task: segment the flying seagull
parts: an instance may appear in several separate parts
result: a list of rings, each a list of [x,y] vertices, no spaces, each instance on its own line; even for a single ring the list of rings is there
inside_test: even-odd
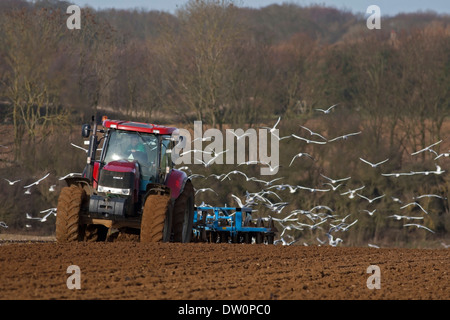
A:
[[[414,200],[419,199],[426,197],[431,198],[429,197],[434,197],[442,199],[446,199],[448,198],[439,195],[433,194],[423,194],[425,195],[416,196],[418,197],[413,197]]]
[[[290,136],[281,137],[281,138],[275,134],[275,130],[277,130],[276,128],[279,123],[281,119],[281,117],[279,117],[277,121],[273,127],[272,128],[266,127],[261,127],[264,129],[268,129],[271,134],[275,136],[278,140],[282,140],[288,138],[292,137],[289,135]]]
[[[441,242],[441,245],[445,247],[444,248],[448,249],[449,247],[450,249],[450,245],[448,245],[443,242]]]
[[[82,173],[70,173],[65,176],[58,179],[60,180],[63,180],[69,177],[80,176],[82,176]]]
[[[374,216],[373,215],[377,210],[378,209],[374,209],[373,211],[366,210],[362,210],[363,212],[367,212],[370,216]]]
[[[402,209],[403,209],[411,205],[413,205],[418,206],[421,210],[427,214],[429,213],[418,203],[416,202],[412,202],[410,203],[409,203],[399,208]]]
[[[292,134],[292,138],[293,137],[297,139],[302,140],[308,143],[308,144],[310,143],[321,144],[325,144],[328,142],[322,141],[317,141],[311,140],[301,137],[298,136],[294,134]]]
[[[46,213],[50,212],[55,213],[57,212],[57,208],[56,207],[52,207],[54,208],[50,208],[45,210],[40,211],[40,213]]]
[[[271,173],[272,172],[276,170],[278,170],[276,169],[282,166],[278,165],[275,165],[273,168],[269,163],[265,162],[260,162],[263,164],[268,166]]]
[[[313,136],[315,135],[321,138],[326,141],[328,140],[323,136],[315,132],[314,132],[308,128],[300,125],[300,127],[308,131],[312,137]]]
[[[38,185],[41,181],[47,178],[50,174],[51,173],[47,173],[45,176],[29,185],[23,187],[26,189],[30,189],[29,188],[34,185]]]
[[[343,181],[345,181],[351,178],[352,177],[348,177],[339,179],[333,179],[326,176],[322,174],[320,174],[322,177],[328,180],[333,184]]]
[[[193,174],[191,175],[190,176],[189,174],[188,179],[201,178],[205,178],[205,176],[200,174]]]
[[[303,156],[306,156],[313,160],[315,159],[310,155],[307,153],[303,153],[301,152],[297,154],[293,157],[289,166],[291,166],[295,159]]]
[[[318,228],[319,225],[326,222],[325,218],[324,220],[321,221],[312,225],[298,222],[298,221],[296,222],[298,225],[310,228],[310,230],[314,230]]]
[[[434,231],[422,225],[418,224],[405,224],[403,225],[404,227],[409,226],[416,226],[417,228],[421,228],[429,231],[433,233],[435,233]]]
[[[450,151],[447,151],[447,152],[439,154],[438,156],[433,159],[436,160],[443,156],[445,157],[449,157],[450,155]]]
[[[337,186],[332,185],[334,184],[328,183],[323,183],[323,185],[327,185],[331,186],[332,190],[335,191],[341,186],[342,186],[342,183],[337,185]]]
[[[196,159],[199,160],[205,167],[205,168],[210,166],[212,162],[213,162],[222,154],[228,151],[228,148],[226,151],[218,152],[220,153],[215,153],[215,151],[213,151],[214,155],[208,162],[204,162],[204,161],[200,159]]]
[[[90,150],[87,149],[72,143],[71,144],[71,145],[79,149],[84,150],[86,153]]]
[[[365,188],[365,186],[363,186],[358,188],[351,190],[353,189],[349,189],[347,192],[341,193],[341,195],[345,195],[349,194],[348,198],[353,199],[355,196],[356,191],[357,191],[361,190]]]
[[[325,114],[329,114],[333,108],[337,106],[339,104],[335,104],[331,106],[327,109],[320,109],[316,108],[316,110],[323,112]]]
[[[224,173],[219,175],[215,174],[211,174],[207,177],[205,178],[208,179],[209,177],[213,177],[217,179],[217,180],[221,179],[225,176],[227,175]],[[230,179],[229,177],[228,179]]]
[[[43,218],[37,217],[33,217],[28,213],[26,213],[26,219],[29,219],[40,220]]]
[[[386,159],[380,162],[376,163],[372,163],[362,158],[358,158],[362,161],[368,164],[374,168],[388,161],[390,159]]]
[[[246,206],[246,205],[243,204],[241,199],[233,194],[231,195],[234,200],[235,198],[235,200],[240,208],[242,208]]]
[[[383,195],[376,197],[372,199],[370,199],[358,193],[357,194],[358,196],[366,200],[370,203],[372,203],[374,201],[384,197],[386,195]]]
[[[266,186],[269,186],[276,181],[283,179],[283,177],[276,178],[270,181],[261,180],[254,177],[248,178],[249,181],[253,181],[262,183]]]
[[[394,214],[395,215],[388,216],[388,217],[398,220],[404,219],[408,220],[417,219],[415,220],[419,219],[420,220],[425,218],[421,217],[407,216],[405,216]]]
[[[221,180],[222,181],[223,181],[231,174],[238,174],[243,175],[246,179],[246,181],[248,181],[252,179],[250,178],[244,173],[238,170],[234,170],[232,171],[231,171],[224,176]]]
[[[19,180],[11,181],[5,178],[3,179],[9,183],[9,185],[13,185],[18,182],[22,180]]]
[[[326,234],[329,239],[329,245],[330,245],[334,247],[335,247],[341,242],[342,242],[344,241],[340,238],[338,238],[334,239],[332,235],[328,233],[326,233]]]
[[[432,173],[440,175],[441,174],[445,172],[444,169],[443,171],[439,165],[436,165],[436,171],[432,171]]]
[[[425,174],[423,175],[435,174],[439,175],[445,172],[445,170],[441,170],[443,169],[438,165],[436,165],[436,170],[434,171],[423,171],[415,172],[411,172],[411,174]]]
[[[330,142],[335,141],[340,139],[345,140],[349,139],[347,138],[354,135],[362,134],[360,130],[359,132],[351,133],[340,136],[337,137],[327,141]]]
[[[391,196],[391,199],[395,202],[397,202],[401,204],[403,203],[399,198]]]
[[[391,176],[398,177],[408,175],[408,176],[411,175],[415,174],[411,172],[410,172],[408,173],[383,173],[380,175],[387,176]]]
[[[186,170],[190,172],[191,173],[192,173],[191,169],[187,166],[184,166],[177,169],[180,170],[185,171]]]
[[[427,147],[415,152],[411,153],[411,155],[415,155],[424,151],[428,151],[427,150],[431,152],[434,152],[431,150],[431,146],[432,147],[442,142],[442,140],[439,141]]]
[[[212,191],[213,192],[217,195],[218,195],[216,191],[215,191],[211,188],[204,188],[196,190],[195,195],[196,195],[200,192]]]

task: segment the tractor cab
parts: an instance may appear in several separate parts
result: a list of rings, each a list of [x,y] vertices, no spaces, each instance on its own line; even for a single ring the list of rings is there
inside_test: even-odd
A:
[[[165,168],[160,168],[159,163],[162,163],[158,156],[161,142],[167,149],[168,145],[168,141],[163,140],[160,142],[157,135],[153,134],[134,132],[112,129],[110,129],[107,140],[105,141],[104,150],[100,162],[106,165],[102,168],[107,170],[111,163],[120,166],[120,163],[137,162],[139,167],[140,181],[139,190],[145,191],[148,183],[154,183],[158,182],[160,175],[158,174],[161,170],[165,173]]]
[[[117,168],[123,167],[126,172],[130,163],[137,163],[139,174],[139,184],[138,191],[145,192],[149,183],[164,183],[165,178],[172,168],[171,153],[172,146],[171,135],[175,128],[157,126],[143,123],[107,120],[104,120],[103,125],[107,130],[100,162],[103,166],[102,170],[121,170]],[[101,186],[99,179],[99,187]]]

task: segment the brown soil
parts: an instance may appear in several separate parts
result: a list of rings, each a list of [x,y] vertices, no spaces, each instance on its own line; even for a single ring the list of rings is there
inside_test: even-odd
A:
[[[149,243],[129,242],[60,244],[55,242],[39,243],[15,243],[0,241],[0,299],[90,299],[119,300],[138,299],[161,300],[264,300],[277,299],[281,300],[324,299],[393,299],[446,300],[450,299],[449,278],[450,253],[448,249],[388,249],[317,246],[289,246],[256,244],[160,243]],[[70,264],[79,266],[81,273],[81,289],[68,290],[66,282],[71,275],[66,271]],[[370,265],[380,266],[381,289],[368,289],[367,280],[372,275],[365,272]]]

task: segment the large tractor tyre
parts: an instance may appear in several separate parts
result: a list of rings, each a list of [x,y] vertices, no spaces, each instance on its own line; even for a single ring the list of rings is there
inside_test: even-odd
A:
[[[80,213],[82,204],[86,197],[85,191],[79,185],[72,185],[62,189],[58,200],[56,222],[56,240],[59,242],[71,242],[83,240],[83,233],[80,226]]]
[[[140,242],[148,243],[167,242],[170,240],[171,232],[171,202],[170,195],[165,195],[151,194],[146,199],[142,215],[140,235]]]
[[[183,191],[175,201],[173,213],[173,225],[174,241],[179,242],[186,243],[191,242],[192,236],[192,232],[194,216],[194,189],[191,181],[187,181]]]

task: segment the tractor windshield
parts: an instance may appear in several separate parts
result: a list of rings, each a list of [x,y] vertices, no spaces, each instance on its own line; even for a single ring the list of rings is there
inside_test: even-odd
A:
[[[141,168],[141,173],[144,180],[154,180],[157,174],[158,156],[158,139],[156,135],[152,134],[134,132],[115,130],[111,130],[107,142],[106,151],[104,157],[104,163],[108,163],[112,161],[122,160],[137,161]]]

